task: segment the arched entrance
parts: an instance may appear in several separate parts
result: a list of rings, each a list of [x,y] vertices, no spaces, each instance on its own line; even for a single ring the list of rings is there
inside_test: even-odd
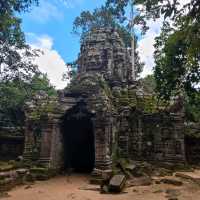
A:
[[[64,116],[62,120],[62,132],[63,136],[64,156],[63,154],[64,162],[64,169],[66,169],[70,168],[78,172],[90,172],[93,170],[94,166],[95,158],[94,135],[93,123],[91,119],[92,115],[88,112],[84,103],[79,103],[67,112]]]

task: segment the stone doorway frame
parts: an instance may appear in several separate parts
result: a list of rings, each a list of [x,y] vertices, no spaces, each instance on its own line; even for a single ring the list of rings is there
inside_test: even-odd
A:
[[[107,111],[101,111],[103,110],[96,111],[91,108],[97,103],[95,102],[89,102],[87,98],[79,97],[79,98],[68,95],[64,95],[59,98],[59,103],[60,109],[48,115],[48,118],[44,124],[41,135],[42,135],[41,140],[41,146],[39,154],[38,161],[45,166],[51,169],[54,169],[60,171],[63,165],[62,151],[63,151],[62,133],[60,129],[62,116],[70,109],[77,105],[81,101],[85,102],[88,112],[92,113],[93,115],[92,119],[94,130],[95,159],[94,170],[92,171],[111,169],[112,162],[111,155],[112,149],[112,145],[111,147],[113,133],[112,132],[112,121],[111,112]],[[31,124],[31,120],[27,119],[26,123],[25,138],[25,143],[24,156],[25,160],[32,160],[32,153],[31,148],[33,145],[34,140],[33,133],[29,128]]]

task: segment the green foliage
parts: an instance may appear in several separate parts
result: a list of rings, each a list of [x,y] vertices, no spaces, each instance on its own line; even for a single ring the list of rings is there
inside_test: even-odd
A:
[[[184,12],[188,10],[188,16],[191,16],[197,19],[199,18],[199,0],[192,0],[184,6],[181,6],[180,1],[182,0],[176,0],[172,1],[166,0],[122,0],[124,1],[118,0],[107,0],[106,2],[106,6],[110,9],[111,9],[113,14],[119,19],[126,20],[126,15],[127,7],[132,5],[134,6],[135,14],[135,18],[134,23],[142,25],[143,30],[144,34],[147,29],[148,29],[146,21],[149,19],[151,19],[155,20],[159,18],[164,17],[164,19],[166,19],[170,18],[170,20],[174,21],[182,17],[187,12]],[[143,6],[138,6],[141,5]]]
[[[134,10],[133,16],[134,14],[134,19],[132,20],[130,20],[127,16],[131,15],[126,11],[130,11],[132,6],[137,5],[142,3],[142,1],[132,0],[122,0],[124,1],[118,0],[107,0],[106,3],[106,7],[111,10],[112,13],[118,21],[122,23],[127,22],[128,22],[128,27],[131,28],[133,24],[134,25],[140,25],[142,33],[145,33],[148,29],[147,24],[145,20],[145,16],[144,15],[139,8],[134,7],[133,12]]]
[[[127,28],[124,26],[118,23],[117,22],[114,15],[112,13],[111,9],[107,9],[107,8],[103,6],[100,8],[95,9],[93,12],[88,11],[84,11],[74,20],[73,29],[73,33],[80,35],[82,40],[84,40],[84,38],[87,34],[89,32],[93,30],[93,29],[102,28],[112,28],[116,29],[118,33],[123,40],[125,45],[128,47],[132,46],[131,45],[131,41],[132,39],[130,34]]]
[[[101,8],[96,8],[93,12],[87,11],[83,11],[80,15],[80,17],[76,17],[75,22],[74,20],[73,32],[75,33],[79,33],[80,35],[80,31],[83,37],[84,35],[84,34],[92,30],[93,29],[103,27],[114,27],[115,23],[115,21],[112,14],[106,7],[102,6]]]
[[[13,121],[18,125],[22,119],[23,122],[24,118],[23,114],[22,109],[21,109],[26,98],[26,93],[25,88],[18,85],[19,84],[17,81],[11,81],[13,82],[1,83],[0,86],[0,97],[1,95],[0,102],[0,120],[3,121],[8,121],[7,124],[8,126],[10,122]],[[21,84],[25,85],[23,83],[19,83]]]
[[[139,80],[140,81],[142,86],[143,86],[144,92],[145,92],[149,94],[153,94],[155,92],[156,84],[155,80],[154,75],[147,75],[147,76]]]
[[[29,80],[37,70],[37,66],[32,63],[32,58],[38,55],[38,51],[32,51],[25,43],[25,39],[24,34],[21,29],[21,19],[15,16],[18,14],[27,11],[33,3],[38,3],[38,0],[1,0],[0,3],[0,81],[13,80],[17,78],[25,80]]]
[[[156,96],[145,96],[143,101],[144,103],[143,108],[145,113],[154,113],[158,111],[157,99]]]
[[[35,75],[32,79],[29,84],[30,89],[31,87],[31,92],[32,96],[36,94],[37,94],[38,91],[45,91],[48,95],[49,96],[54,96],[56,95],[56,91],[54,87],[50,84],[48,77],[47,79],[47,74],[41,74],[39,75]]]
[[[78,66],[77,61],[73,61],[75,62],[70,62],[66,64],[67,68],[67,70],[63,75],[63,80],[65,80],[63,81],[68,80],[72,82],[76,77],[78,70]]]
[[[200,105],[199,107],[200,103],[200,93],[196,93],[195,97],[191,98],[193,99],[191,101],[188,97],[186,100],[185,108],[186,114],[186,119],[187,121],[200,122]]]
[[[126,106],[130,108],[132,108],[144,111],[146,113],[154,113],[158,111],[157,99],[156,96],[152,95],[153,94],[149,95],[139,96],[136,94],[136,91],[130,90],[122,90],[117,94],[113,94],[114,98],[113,99],[114,102],[113,102],[116,108],[117,109]]]
[[[8,122],[4,125],[9,125],[9,123],[14,123],[14,125],[23,126],[24,122],[24,110],[23,112],[24,103],[29,100],[39,91],[45,91],[49,96],[53,96],[57,94],[54,88],[50,85],[49,80],[48,80],[46,75],[35,75],[29,82],[25,82],[21,80],[14,80],[0,83],[0,97],[1,95],[0,102],[0,121],[6,121]]]
[[[200,34],[198,37],[196,34],[188,33],[188,29],[193,30],[188,24],[187,27],[183,27],[179,30],[171,28],[168,23],[165,23],[163,27],[162,32],[160,36],[156,38],[156,42],[155,46],[156,50],[155,53],[155,64],[156,62],[155,71],[155,78],[157,85],[156,89],[159,93],[159,97],[168,100],[173,96],[181,94],[185,94],[185,96],[188,96],[190,100],[195,101],[195,97],[198,92],[199,94],[200,70],[200,56],[199,58],[200,46],[196,47],[196,43],[200,43]],[[189,35],[194,39],[189,39]]]
[[[40,103],[36,105],[38,106],[30,113],[29,114],[30,116],[29,117],[35,125],[38,128],[42,122],[46,120],[48,113],[50,113],[54,111],[56,107],[56,104],[53,102],[49,101],[49,99],[48,99],[44,102],[38,102]]]
[[[111,89],[108,84],[105,80],[102,80],[102,78],[98,78],[98,83],[99,81],[100,86],[103,90],[105,94],[105,95],[111,99],[113,98],[112,92]]]
[[[38,0],[1,0],[0,3],[0,41],[3,42],[7,42],[11,45],[20,45],[18,46],[24,45],[24,35],[20,27],[21,20],[17,17],[14,15],[17,13],[28,11],[28,10],[32,4],[38,4]]]

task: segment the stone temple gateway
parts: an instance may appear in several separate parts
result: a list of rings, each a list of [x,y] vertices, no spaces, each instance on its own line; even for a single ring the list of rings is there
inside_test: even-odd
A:
[[[118,34],[114,30],[108,29],[98,29],[88,34],[81,46],[81,50],[78,60],[78,71],[76,76],[68,87],[59,93],[58,98],[54,99],[50,99],[44,95],[39,95],[31,102],[27,103],[26,114],[25,146],[24,155],[25,160],[37,160],[41,163],[50,168],[61,170],[68,168],[73,168],[80,171],[90,171],[110,169],[115,159],[120,157],[135,160],[144,160],[160,162],[185,162],[184,138],[183,129],[183,117],[181,113],[159,111],[154,111],[150,100],[154,98],[152,96],[144,93],[140,84],[132,79],[132,73],[130,51],[124,45]],[[44,112],[45,117],[41,120],[40,129],[37,131],[32,113],[46,102],[53,106],[49,110]]]

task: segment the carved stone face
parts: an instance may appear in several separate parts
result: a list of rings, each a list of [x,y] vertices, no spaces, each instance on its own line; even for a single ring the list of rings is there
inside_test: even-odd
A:
[[[85,72],[91,71],[100,72],[104,72],[104,76],[106,73],[106,76],[113,80],[123,81],[126,80],[127,76],[127,66],[125,66],[126,58],[126,52],[124,51],[124,47],[120,40],[119,36],[114,34],[113,32],[108,33],[110,32],[105,31],[101,32],[95,31],[97,32],[93,32],[88,38],[87,37],[84,43],[82,43],[80,57],[79,62],[80,72],[84,73]]]
[[[103,68],[104,59],[102,53],[103,53],[102,50],[97,47],[91,47],[93,48],[88,48],[86,51],[86,53],[84,59],[84,64],[86,68],[87,72],[89,70],[94,70]]]
[[[106,68],[108,62],[107,55],[107,50],[101,46],[103,45],[99,43],[96,44],[89,44],[89,45],[85,47],[84,51],[82,53],[82,58],[81,67],[85,69],[84,71],[88,71],[92,70],[93,71],[98,70],[102,70]]]

